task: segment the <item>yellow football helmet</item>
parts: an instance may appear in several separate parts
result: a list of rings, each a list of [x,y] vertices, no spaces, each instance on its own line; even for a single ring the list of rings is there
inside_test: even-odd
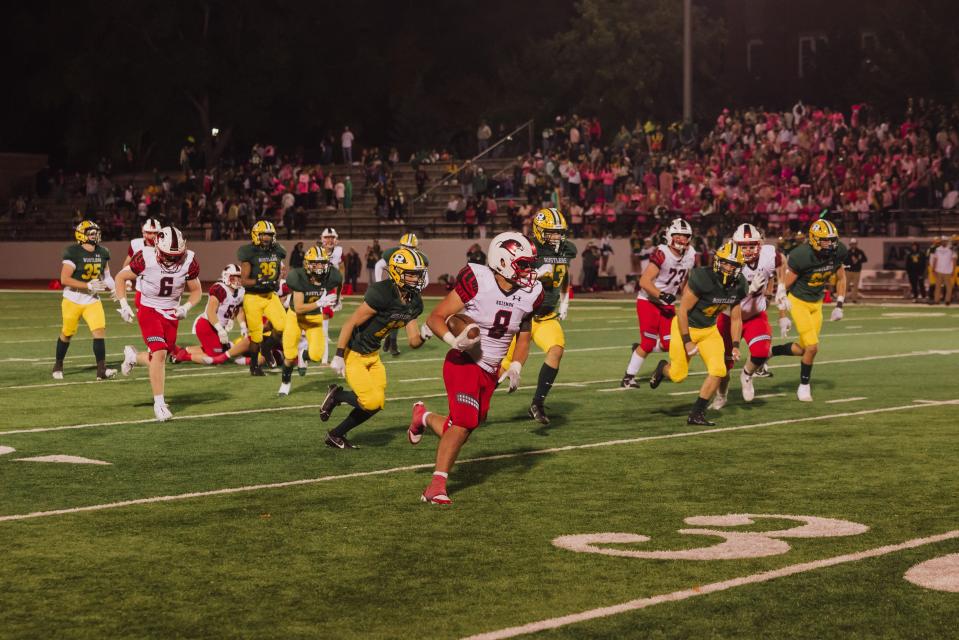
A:
[[[744,265],[745,259],[742,249],[731,241],[726,241],[715,253],[713,259],[713,270],[720,278],[723,286],[728,288],[732,286],[736,283]]]
[[[564,215],[556,208],[543,208],[538,211],[533,219],[533,234],[535,239],[542,245],[552,245],[556,251],[565,239],[568,233],[568,226]]]
[[[416,249],[418,246],[418,239],[416,235],[412,233],[407,233],[402,236],[399,243],[401,247],[404,247],[412,249]]]
[[[330,259],[330,254],[326,248],[312,246],[306,252],[303,259],[303,266],[308,276],[312,279],[317,280],[323,277],[329,270],[331,264]]]
[[[94,221],[84,220],[75,228],[75,238],[77,242],[81,244],[88,243],[96,245],[101,241],[101,229]]]
[[[390,256],[387,272],[393,282],[402,289],[409,291],[420,291],[426,285],[427,263],[425,256],[416,249],[401,247]]]
[[[813,222],[810,227],[808,233],[809,243],[813,250],[819,253],[829,254],[834,252],[838,246],[839,236],[836,226],[830,221],[824,219],[820,219]]]
[[[251,236],[253,244],[257,246],[262,246],[268,248],[273,244],[276,232],[275,226],[273,223],[266,220],[258,220],[253,226],[251,230]],[[267,241],[263,241],[262,236],[264,235],[269,235],[272,237]]]

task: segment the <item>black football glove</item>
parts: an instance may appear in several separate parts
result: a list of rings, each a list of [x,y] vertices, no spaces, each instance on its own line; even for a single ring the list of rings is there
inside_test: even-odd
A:
[[[659,297],[660,302],[664,305],[671,305],[675,302],[676,296],[672,294],[663,292]]]

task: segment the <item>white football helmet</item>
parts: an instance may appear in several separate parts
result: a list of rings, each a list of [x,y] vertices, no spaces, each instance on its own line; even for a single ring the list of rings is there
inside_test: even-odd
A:
[[[749,263],[753,262],[758,258],[763,242],[763,237],[759,229],[749,223],[744,223],[738,226],[733,236],[733,240],[742,251],[746,262]]]
[[[141,231],[144,242],[146,246],[154,246],[156,238],[162,227],[159,221],[154,218],[148,218],[141,227]]]
[[[321,234],[321,246],[331,249],[337,245],[338,235],[335,229],[331,227],[325,227]]]
[[[535,262],[537,253],[535,248],[529,239],[517,232],[505,232],[496,236],[491,240],[487,254],[487,264],[494,271],[526,291],[531,291],[536,281],[536,275]]]
[[[671,223],[666,232],[666,237],[668,246],[678,252],[683,253],[688,245],[692,235],[692,229],[688,222],[680,218],[676,218]]]
[[[177,265],[184,259],[186,252],[186,242],[181,232],[174,227],[169,226],[163,228],[158,232],[155,247],[157,254],[158,260],[163,266],[172,267]]]
[[[231,289],[235,290],[240,287],[241,270],[239,266],[235,264],[228,264],[222,271],[220,279],[221,284]]]

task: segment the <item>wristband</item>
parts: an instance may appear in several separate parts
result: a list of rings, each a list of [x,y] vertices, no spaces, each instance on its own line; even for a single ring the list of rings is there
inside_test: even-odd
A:
[[[684,344],[689,343],[687,342],[692,342],[690,334],[682,334],[682,339]]]
[[[337,348],[335,354],[338,357],[344,358],[345,350],[344,348]]]
[[[456,339],[451,332],[447,331],[443,336],[443,340],[452,347],[456,348]]]
[[[191,302],[187,301],[187,302],[182,305],[181,305],[185,312],[189,312],[190,309],[194,306]]]

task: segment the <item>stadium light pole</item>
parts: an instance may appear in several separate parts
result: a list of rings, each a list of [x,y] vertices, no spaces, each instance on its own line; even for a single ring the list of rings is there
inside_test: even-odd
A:
[[[683,114],[684,122],[689,123],[692,121],[692,8],[692,0],[684,0],[684,23],[683,46]]]

